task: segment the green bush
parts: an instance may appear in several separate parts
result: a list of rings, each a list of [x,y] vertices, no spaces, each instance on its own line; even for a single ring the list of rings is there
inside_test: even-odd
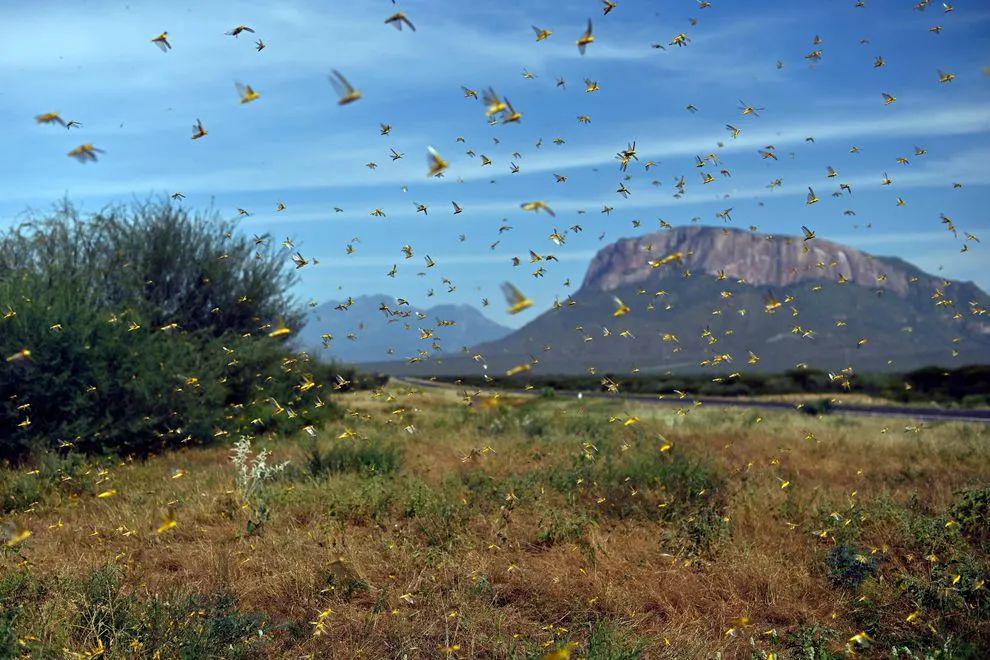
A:
[[[463,529],[465,512],[458,492],[459,483],[453,479],[445,481],[437,487],[417,477],[409,477],[401,483],[397,504],[402,515],[409,520],[413,529],[418,532],[429,546],[447,547],[454,543]]]
[[[90,645],[102,643],[104,648],[121,648],[125,646],[142,649],[151,657],[210,657],[219,649],[224,649],[224,657],[247,657],[250,647],[265,643],[257,633],[265,621],[261,615],[238,612],[234,598],[227,594],[179,594],[168,600],[153,598],[143,601],[123,592],[120,573],[115,567],[107,566],[97,570],[82,581],[74,598],[78,611],[75,628],[88,638],[84,642]]]
[[[0,658],[24,657],[47,658],[71,656],[67,648],[92,650],[86,657],[129,658],[238,658],[268,657],[269,623],[263,614],[239,611],[235,598],[226,592],[200,593],[179,587],[166,593],[137,595],[124,586],[122,570],[113,565],[106,565],[77,577],[36,575],[26,568],[0,574]],[[57,630],[49,630],[50,624],[61,622]],[[99,648],[104,650],[102,656],[94,650]]]
[[[217,337],[227,333],[254,333],[262,324],[273,324],[282,319],[291,327],[298,327],[304,314],[287,293],[297,279],[285,249],[273,246],[268,236],[253,240],[238,232],[234,221],[221,219],[216,213],[195,214],[164,201],[111,207],[84,218],[66,201],[46,217],[34,218],[10,230],[0,243],[0,279],[25,272],[43,276],[47,288],[70,286],[89,305],[117,312],[131,308],[153,328],[176,322],[186,332],[205,331]]]
[[[281,323],[297,328],[303,315],[286,291],[296,278],[284,250],[240,236],[232,223],[210,215],[192,215],[165,202],[113,208],[83,219],[67,203],[46,218],[31,220],[0,237],[0,356],[7,358],[0,363],[0,460],[18,461],[51,449],[142,455],[183,444],[204,442],[244,429],[258,430],[273,422],[299,428],[332,409],[313,405],[319,389],[300,390],[305,372],[318,384],[332,380],[332,369],[290,354],[284,336],[268,336]],[[270,411],[292,409],[295,414],[272,415]]]
[[[96,478],[96,471],[90,470],[80,454],[69,454],[65,456],[51,453],[46,453],[39,456],[35,462],[35,469],[30,471],[8,472],[0,483],[0,514],[23,510],[38,502],[43,502],[56,492],[63,493],[79,493],[91,488]]]
[[[356,524],[363,524],[384,519],[391,511],[392,504],[396,497],[396,480],[383,475],[375,475],[368,477],[356,474],[343,474],[335,477],[319,493],[320,500],[324,505],[327,517],[334,520]]]
[[[307,466],[311,475],[316,476],[327,473],[335,473],[351,471],[373,474],[387,474],[398,470],[402,462],[402,448],[395,444],[363,439],[350,439],[346,440],[334,440],[331,446],[324,450],[314,441],[310,446],[307,453]]]
[[[43,589],[37,580],[25,569],[0,573],[0,658],[9,658],[18,657],[21,651],[18,642],[18,630],[27,617],[25,613],[25,603],[31,600],[39,599],[42,595]]]
[[[791,657],[806,660],[836,660],[842,656],[832,651],[832,646],[839,638],[838,632],[828,627],[814,624],[803,626],[792,632],[788,633],[785,639],[785,644],[792,653]]]
[[[876,574],[879,566],[879,559],[867,551],[861,551],[847,544],[838,544],[825,555],[829,577],[833,584],[854,590],[868,578]]]
[[[580,511],[574,513],[554,507],[546,507],[539,520],[539,528],[536,540],[539,544],[550,546],[568,542],[581,543],[585,541],[589,528],[594,525],[594,521],[587,513]]]
[[[956,494],[949,515],[959,524],[964,535],[976,544],[986,550],[990,550],[990,487],[966,490]]]
[[[569,461],[543,471],[548,486],[563,494],[569,504],[583,503],[592,506],[599,515],[612,519],[646,519],[666,522],[661,529],[661,544],[666,548],[693,554],[704,554],[712,551],[730,530],[724,518],[723,480],[714,464],[707,458],[693,456],[677,448],[661,453],[653,441],[632,433],[622,451],[618,449],[617,438],[603,437],[595,442],[598,451],[587,455],[583,449]]]

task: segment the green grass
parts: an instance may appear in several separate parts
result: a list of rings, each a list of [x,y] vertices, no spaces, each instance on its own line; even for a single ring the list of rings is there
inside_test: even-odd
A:
[[[372,474],[389,474],[399,469],[402,462],[402,448],[393,443],[361,439],[332,440],[330,446],[324,449],[316,440],[309,446],[306,466],[312,476],[346,472],[358,472]]]
[[[150,657],[172,657],[191,658],[214,657],[236,658],[259,657],[264,654],[266,616],[238,611],[234,596],[226,593],[200,594],[179,589],[168,595],[140,598],[124,591],[121,569],[108,564],[73,580],[33,576],[27,572],[12,572],[0,580],[0,603],[4,606],[0,621],[0,655],[10,658],[23,653],[40,658],[61,655],[64,649],[75,649],[109,658]],[[36,615],[19,603],[42,600],[47,604],[40,616],[53,616],[56,610],[67,614],[50,638],[18,637],[16,631],[27,625],[38,625],[38,621],[27,622],[24,618]]]

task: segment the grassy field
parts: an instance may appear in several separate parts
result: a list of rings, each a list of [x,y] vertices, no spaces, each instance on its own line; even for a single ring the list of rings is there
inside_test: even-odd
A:
[[[465,397],[461,391],[392,389],[336,396],[344,417],[314,434],[255,440],[286,468],[248,493],[237,482],[229,445],[189,449],[138,461],[48,457],[36,465],[0,471],[0,500],[9,540],[0,550],[0,657],[199,657],[536,658],[558,651],[559,658],[828,658],[852,654],[906,657],[984,657],[990,647],[990,528],[990,429],[955,423],[917,426],[904,421],[715,409],[685,401],[682,409],[544,397]]]

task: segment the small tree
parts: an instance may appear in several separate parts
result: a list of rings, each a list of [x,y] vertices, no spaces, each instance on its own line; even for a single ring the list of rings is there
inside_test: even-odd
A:
[[[234,221],[221,219],[217,213],[195,214],[164,201],[109,207],[85,219],[66,201],[47,216],[30,218],[7,234],[0,243],[0,277],[27,271],[40,275],[50,288],[71,279],[74,287],[92,303],[115,311],[132,307],[156,327],[174,323],[188,332],[206,331],[216,337],[225,333],[256,333],[261,326],[284,322],[293,328],[302,323],[303,313],[288,291],[298,281],[285,249],[273,244],[269,236],[250,239],[239,232]]]
[[[287,290],[296,278],[285,250],[240,235],[232,223],[218,219],[215,214],[193,215],[166,202],[111,208],[86,219],[64,202],[51,216],[27,221],[0,238],[0,459],[18,460],[34,450],[56,449],[143,454],[186,443],[203,443],[257,425],[257,421],[306,425],[310,416],[330,409],[311,405],[319,390],[299,391],[303,372],[313,373],[315,382],[328,382],[330,376],[302,357],[289,355],[284,338],[269,338],[270,328],[281,322],[297,329],[303,317]],[[272,419],[271,399],[292,407],[298,414]]]

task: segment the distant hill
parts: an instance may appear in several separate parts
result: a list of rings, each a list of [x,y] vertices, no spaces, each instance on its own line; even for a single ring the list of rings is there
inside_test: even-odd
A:
[[[508,334],[512,330],[489,319],[472,306],[444,304],[422,309],[399,303],[395,298],[383,295],[367,295],[344,301],[329,301],[314,308],[308,313],[306,325],[299,333],[297,342],[320,359],[351,363],[387,360],[414,355],[421,350],[437,353],[443,351],[454,352],[468,345],[496,340]],[[322,336],[328,332],[334,336],[325,348]],[[421,329],[433,332],[433,337],[421,339]]]
[[[762,235],[734,229],[691,226],[619,241],[602,249],[591,261],[579,291],[510,335],[473,347],[472,354],[483,354],[491,374],[528,361],[538,373],[630,372],[747,371],[781,371],[802,364],[832,371],[852,366],[857,372],[906,370],[928,365],[956,366],[990,362],[990,297],[971,282],[948,281],[926,273],[901,259],[875,256],[825,240]],[[465,356],[448,356],[439,361],[406,365],[373,365],[378,369],[403,373],[478,374],[480,363]],[[632,309],[628,314],[615,318],[616,296]],[[680,253],[680,258],[658,266],[659,259]]]

